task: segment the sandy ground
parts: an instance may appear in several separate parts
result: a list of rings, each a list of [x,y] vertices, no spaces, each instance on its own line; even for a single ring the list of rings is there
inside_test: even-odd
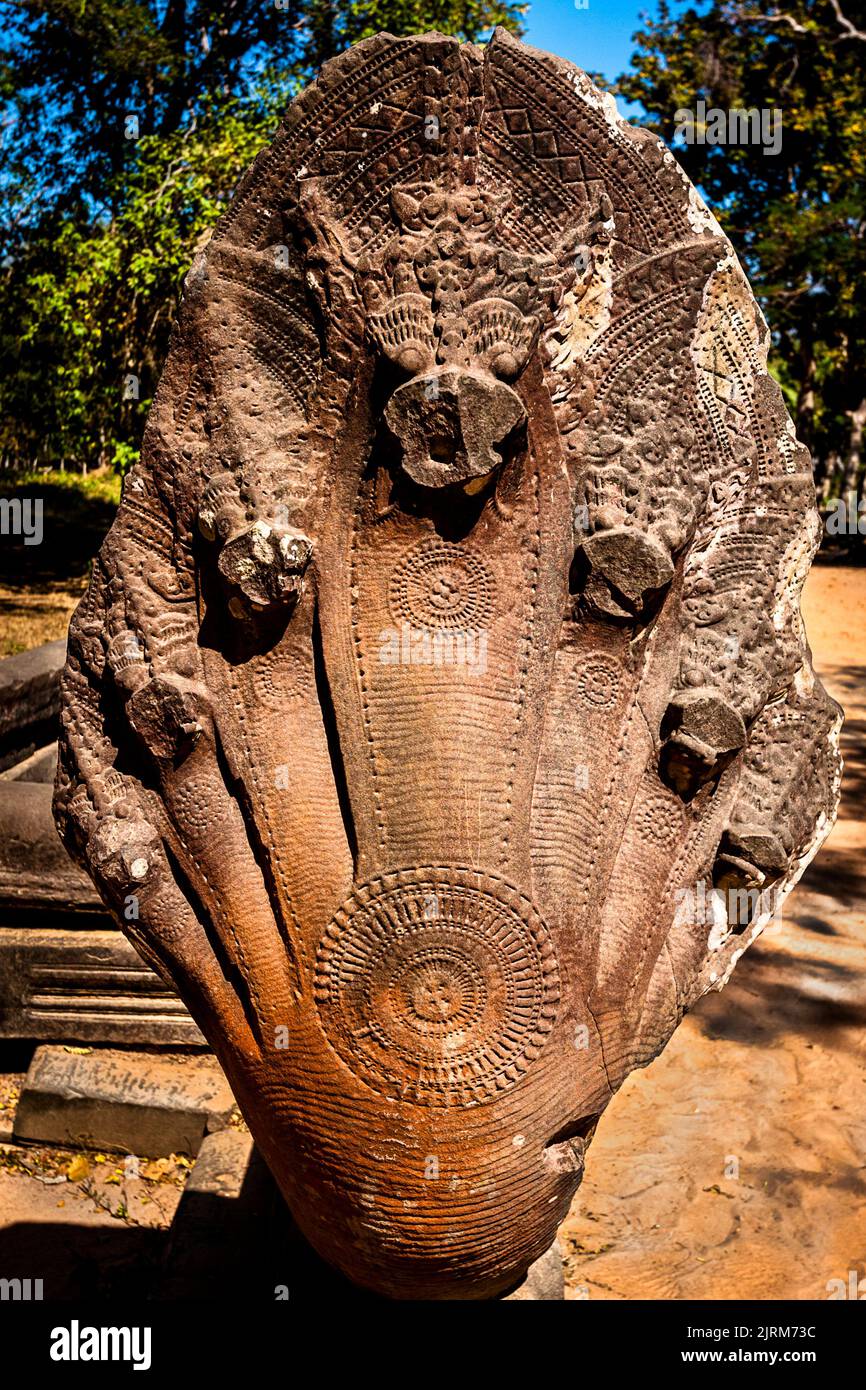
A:
[[[600,1299],[827,1299],[853,1271],[866,1276],[866,816],[866,569],[814,567],[805,590],[803,608],[817,671],[847,714],[842,744],[846,767],[839,821],[783,910],[783,921],[747,951],[724,992],[703,998],[663,1053],[647,1070],[632,1074],[605,1114],[588,1155],[587,1174],[562,1232],[570,1297]]]

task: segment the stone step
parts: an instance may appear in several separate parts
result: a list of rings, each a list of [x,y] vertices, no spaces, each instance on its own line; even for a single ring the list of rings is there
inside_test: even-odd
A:
[[[44,746],[0,773],[0,784],[4,781],[17,781],[53,785],[57,769],[58,755],[58,746],[56,741]]]
[[[161,1301],[173,1302],[217,1297],[219,1290],[232,1287],[239,1268],[246,1269],[244,1297],[270,1299],[275,1246],[280,1244],[279,1232],[287,1219],[283,1201],[266,1166],[254,1148],[252,1138],[247,1131],[228,1128],[205,1137],[173,1218],[163,1270],[155,1295]]]
[[[55,1046],[40,1046],[34,1054],[17,1107],[13,1129],[14,1138],[52,1145],[110,1150],[150,1157],[179,1153],[197,1155],[206,1134],[227,1127],[234,1107],[233,1094],[216,1059],[208,1055],[156,1054],[103,1049],[82,1053]]]
[[[108,915],[90,878],[70,859],[58,835],[51,813],[52,785],[18,780],[11,774],[0,774],[0,1038],[119,1044],[181,1046],[205,1041],[178,996],[139,956]]]
[[[123,1044],[131,1047],[204,1045],[205,1040],[176,993],[141,958],[127,939],[104,918],[106,928],[43,926],[64,921],[61,913],[29,914],[39,925],[0,926],[0,1038],[22,1038],[56,1042]]]

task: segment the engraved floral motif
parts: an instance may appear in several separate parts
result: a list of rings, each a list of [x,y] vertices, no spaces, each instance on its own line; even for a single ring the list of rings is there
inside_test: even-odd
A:
[[[497,1095],[515,1083],[538,1056],[555,1019],[559,997],[558,968],[547,930],[528,900],[504,882],[464,870],[434,870],[392,875],[357,888],[323,937],[317,957],[316,995],[324,1029],[345,1062],[368,1084],[393,1096],[437,1107],[475,1103]]]

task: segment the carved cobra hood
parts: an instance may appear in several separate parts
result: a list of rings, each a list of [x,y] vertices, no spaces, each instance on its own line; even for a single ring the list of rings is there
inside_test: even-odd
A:
[[[63,835],[144,957],[176,984],[217,1053],[299,1225],[322,1254],[360,1283],[395,1297],[492,1297],[509,1287],[550,1243],[572,1199],[597,1119],[630,1070],[657,1055],[689,1005],[724,980],[827,833],[836,801],[838,712],[812,673],[797,601],[819,534],[810,467],[766,369],[767,331],[731,247],[668,151],[649,131],[628,127],[582,71],[498,33],[486,49],[438,36],[370,39],[327,65],[250,169],[191,272],[142,451],[70,632],[56,809]]]

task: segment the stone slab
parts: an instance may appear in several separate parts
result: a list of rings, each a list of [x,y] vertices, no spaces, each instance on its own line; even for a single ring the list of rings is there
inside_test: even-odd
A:
[[[565,1297],[564,1267],[561,1247],[557,1239],[530,1267],[522,1283],[510,1293],[504,1296],[503,1301],[562,1301]]]
[[[382,1300],[356,1286],[320,1258],[296,1227],[274,1179],[251,1138],[245,1131],[226,1130],[206,1136],[173,1220],[161,1282],[156,1293],[158,1300],[171,1302],[219,1298],[222,1290],[231,1289],[234,1297],[259,1304],[280,1301],[329,1306]],[[243,1281],[238,1280],[238,1270],[244,1270]]]
[[[179,997],[142,959],[120,931],[112,927],[106,915],[104,928],[21,926],[0,926],[0,1037],[74,1043],[117,1043],[132,1046],[167,1046],[204,1045],[205,1040]],[[40,921],[64,921],[60,911],[40,916]]]
[[[220,1296],[220,1289],[234,1288],[238,1269],[245,1269],[243,1297],[265,1300],[271,1297],[270,1276],[266,1273],[277,1237],[282,1201],[268,1170],[255,1151],[251,1136],[244,1131],[229,1128],[206,1135],[174,1216],[157,1298],[172,1302]]]
[[[197,1154],[206,1133],[228,1125],[235,1099],[215,1058],[207,1055],[181,1056],[99,1049],[82,1055],[62,1047],[40,1046],[34,1054],[16,1111],[13,1134],[16,1139],[65,1146],[111,1150],[153,1157],[176,1153]]]
[[[17,781],[5,781],[0,792],[0,907],[9,906],[31,910],[57,906],[68,912],[104,910],[92,882],[71,860],[58,835],[51,813],[52,785]]]
[[[239,1199],[249,1175],[254,1148],[252,1136],[246,1130],[227,1128],[206,1135],[184,1190],[184,1197],[189,1200],[195,1196],[211,1196],[233,1199]]]
[[[65,661],[66,643],[65,637],[18,655],[0,660],[0,770],[7,768],[33,752],[55,735],[60,703],[60,674]]]
[[[72,862],[60,840],[51,813],[52,786],[44,782],[17,780],[14,769],[0,776],[0,1037],[63,1041],[175,1046],[205,1042],[176,993],[143,962],[107,913],[90,879]],[[47,751],[54,759],[57,745]]]
[[[57,742],[52,742],[37,750],[0,773],[0,784],[4,781],[20,781],[53,785],[56,773],[58,753]]]

